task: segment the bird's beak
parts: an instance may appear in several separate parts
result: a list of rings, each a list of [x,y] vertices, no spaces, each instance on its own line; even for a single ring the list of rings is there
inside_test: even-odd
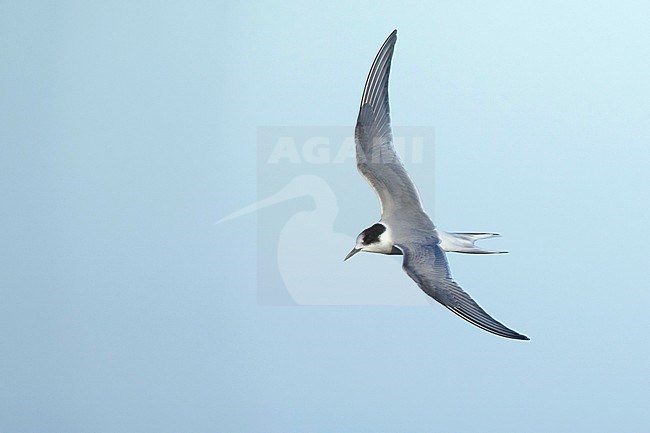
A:
[[[344,259],[344,261],[348,260],[351,257],[360,251],[362,249],[354,247],[351,251],[350,251]]]

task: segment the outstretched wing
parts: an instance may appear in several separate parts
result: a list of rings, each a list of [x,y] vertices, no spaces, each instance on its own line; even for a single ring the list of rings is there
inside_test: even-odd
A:
[[[404,252],[403,269],[418,285],[425,293],[459,316],[478,327],[487,331],[503,337],[522,340],[529,340],[529,338],[508,328],[496,320],[483,310],[452,278],[444,251],[437,244],[431,245],[412,244],[408,245],[396,245]]]
[[[363,93],[355,133],[357,165],[360,172],[368,181],[377,194],[381,204],[383,220],[388,220],[398,213],[403,220],[411,217],[428,218],[423,210],[417,189],[407,174],[394,149],[390,123],[388,87],[390,68],[398,31],[394,30],[388,37],[377,54],[369,73]]]

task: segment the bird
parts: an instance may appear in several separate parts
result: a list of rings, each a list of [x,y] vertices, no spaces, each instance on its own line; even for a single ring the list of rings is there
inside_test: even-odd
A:
[[[401,162],[394,148],[391,128],[388,86],[392,59],[398,32],[394,30],[382,45],[373,62],[363,90],[355,131],[357,169],[369,183],[378,197],[381,209],[381,217],[379,221],[361,232],[357,237],[355,247],[346,255],[344,262],[361,251],[391,255],[403,255],[402,268],[423,292],[454,313],[479,328],[502,337],[520,340],[529,340],[529,338],[507,327],[492,317],[471,298],[452,277],[445,252],[483,253],[497,253],[480,249],[473,244],[477,240],[497,236],[493,233],[449,233],[438,229],[426,213],[417,189]]]

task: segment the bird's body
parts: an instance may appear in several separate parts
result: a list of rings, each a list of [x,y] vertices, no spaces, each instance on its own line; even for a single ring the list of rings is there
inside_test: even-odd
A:
[[[369,73],[363,93],[355,133],[357,166],[361,174],[367,179],[379,198],[382,215],[380,221],[359,234],[355,248],[347,255],[346,260],[360,251],[388,254],[402,254],[404,270],[426,294],[466,320],[483,329],[503,337],[526,340],[529,338],[506,327],[491,317],[452,279],[445,251],[472,253],[498,253],[494,251],[484,250],[474,245],[475,240],[498,236],[492,233],[450,233],[437,229],[424,210],[418,191],[402,165],[393,147],[388,94],[388,82],[392,57],[396,40],[396,31],[393,31],[379,50]]]

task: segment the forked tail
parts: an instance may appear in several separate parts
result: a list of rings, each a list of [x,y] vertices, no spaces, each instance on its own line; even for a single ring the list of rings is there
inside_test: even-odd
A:
[[[483,249],[475,245],[475,241],[496,237],[500,237],[500,234],[494,233],[463,233],[455,232],[451,233],[436,229],[441,240],[440,245],[442,249],[448,252],[452,252],[472,254],[496,254],[507,253],[507,251],[496,251]]]

